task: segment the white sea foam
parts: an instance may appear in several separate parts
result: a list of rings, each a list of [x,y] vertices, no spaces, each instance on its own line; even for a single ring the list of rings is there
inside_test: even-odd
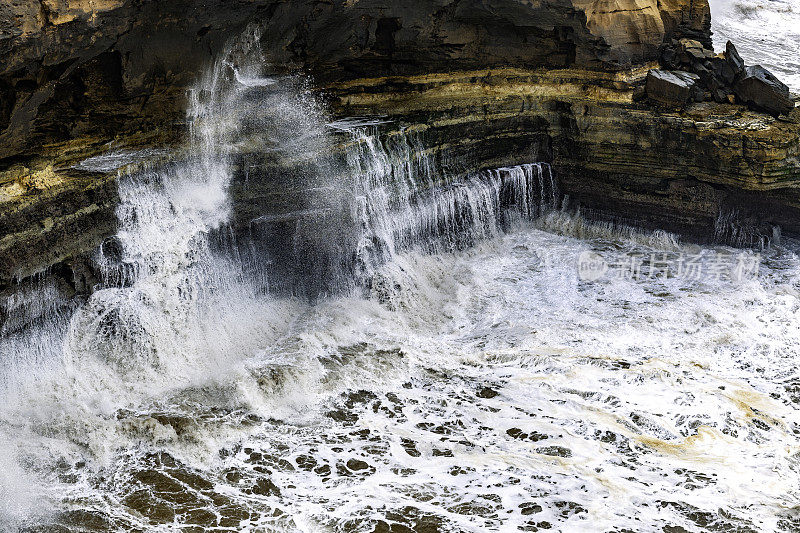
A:
[[[795,0],[711,0],[712,26],[715,48],[719,51],[723,51],[727,40],[732,40],[748,65],[760,64],[769,69],[792,89],[793,93],[800,93],[800,7]]]
[[[87,419],[95,438],[72,436],[73,442],[100,442],[100,426],[111,448],[91,450],[91,468],[74,466],[88,457],[61,444],[46,447],[79,482],[51,480],[55,491],[67,493],[71,508],[98,512],[109,521],[108,529],[140,527],[169,532],[172,521],[198,520],[207,528],[234,523],[238,529],[372,531],[381,522],[456,531],[509,530],[528,527],[599,531],[626,528],[647,531],[680,526],[690,531],[721,528],[763,531],[793,531],[798,524],[794,509],[800,504],[798,386],[800,263],[791,249],[764,250],[759,277],[741,280],[706,278],[606,276],[590,284],[576,276],[577,257],[589,249],[611,263],[623,262],[633,254],[739,254],[730,248],[703,249],[662,236],[592,225],[555,212],[543,219],[453,253],[399,252],[375,271],[370,297],[329,297],[313,305],[266,298],[261,309],[245,309],[272,329],[261,332],[251,319],[233,331],[247,337],[235,346],[226,335],[208,351],[232,349],[214,378],[182,385],[120,413],[102,427]],[[175,508],[178,518],[141,517],[141,509]],[[202,321],[230,328],[224,301],[219,315]],[[191,518],[204,509],[208,518]]]

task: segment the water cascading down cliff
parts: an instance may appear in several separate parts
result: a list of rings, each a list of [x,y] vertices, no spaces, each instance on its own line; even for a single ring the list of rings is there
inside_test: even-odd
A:
[[[380,267],[403,251],[444,252],[462,249],[535,217],[559,204],[558,186],[547,164],[536,163],[448,177],[418,135],[402,132],[383,135],[380,122],[327,120],[323,107],[305,90],[303,79],[267,75],[256,32],[248,32],[230,48],[189,92],[190,141],[183,152],[159,155],[156,161],[134,163],[121,172],[119,180],[118,232],[94,253],[101,278],[87,300],[70,296],[52,275],[43,274],[26,281],[2,302],[7,317],[0,331],[0,395],[0,437],[5,464],[17,464],[20,455],[57,457],[72,451],[55,451],[42,441],[42,430],[80,448],[114,452],[114,416],[177,388],[201,384],[256,349],[253,345],[286,317],[271,317],[270,294],[285,293],[321,298],[327,294],[375,289],[374,276]],[[302,170],[283,177],[294,196],[289,214],[261,213],[245,225],[248,231],[234,230],[230,187],[244,174],[241,187],[256,187],[261,158],[277,158]],[[23,513],[19,477],[0,478],[0,517]],[[270,227],[288,222],[292,234],[277,243]],[[120,154],[110,154],[85,163],[99,166]]]

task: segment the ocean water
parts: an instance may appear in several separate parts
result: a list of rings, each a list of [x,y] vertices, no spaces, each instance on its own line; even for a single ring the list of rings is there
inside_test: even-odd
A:
[[[563,212],[557,174],[541,162],[452,177],[424,149],[424,138],[404,132],[382,135],[383,119],[331,120],[299,80],[264,72],[256,33],[245,33],[191,91],[189,157],[120,171],[119,235],[96,253],[103,284],[87,301],[73,301],[48,277],[34,280],[0,302],[9,317],[0,335],[0,531],[42,532],[251,532],[714,531],[800,531],[800,337],[800,244],[789,239],[752,249],[685,244],[671,234],[586,221],[579,212]],[[288,161],[313,159],[292,179],[308,222],[299,224],[294,268],[316,275],[324,271],[334,282],[312,299],[271,290],[270,257],[254,256],[230,229],[237,154],[245,150]],[[85,163],[90,169],[138,159],[142,154],[116,153]],[[343,145],[345,162],[318,156]]]
[[[59,524],[63,531],[420,531],[797,531],[800,475],[800,382],[796,362],[800,345],[798,256],[784,248],[763,254],[722,247],[704,249],[678,244],[669,235],[628,232],[587,224],[574,217],[554,212],[462,252],[433,254],[407,251],[381,267],[368,297],[336,296],[311,304],[290,299],[266,299],[244,327],[227,323],[238,315],[222,313],[211,320],[224,336],[231,327],[248,336],[214,371],[185,385],[183,376],[162,376],[158,394],[141,393],[125,408],[85,407],[94,416],[78,420],[73,413],[59,414],[66,428],[40,413],[21,429],[27,435],[10,446],[34,468],[7,471],[6,513],[18,507],[37,517],[22,523]],[[609,267],[597,280],[578,268],[587,253]],[[703,266],[691,274],[678,270],[683,260]],[[192,361],[172,362],[175,372],[186,372]],[[102,384],[103,395],[119,395],[119,390]]]
[[[712,26],[715,48],[719,51],[723,51],[728,40],[733,41],[746,64],[760,64],[769,69],[792,89],[793,93],[800,93],[800,4],[794,0],[711,0]]]

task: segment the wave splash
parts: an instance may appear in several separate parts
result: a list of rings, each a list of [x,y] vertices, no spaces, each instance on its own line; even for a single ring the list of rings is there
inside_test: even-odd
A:
[[[102,279],[85,303],[67,297],[54,276],[31,281],[3,303],[8,316],[0,336],[3,405],[0,410],[1,463],[12,465],[0,479],[0,494],[17,494],[0,513],[0,524],[16,527],[26,516],[59,513],[65,493],[78,495],[86,485],[95,486],[94,473],[121,461],[120,452],[170,445],[171,452],[197,462],[210,451],[192,440],[212,443],[222,429],[212,422],[188,442],[177,427],[211,406],[219,406],[221,425],[255,413],[295,412],[295,405],[307,405],[329,376],[331,361],[317,353],[300,353],[286,337],[311,310],[302,298],[277,298],[269,292],[272,257],[247,254],[252,245],[234,229],[235,206],[230,193],[249,155],[301,165],[304,171],[288,177],[303,193],[302,205],[312,215],[298,221],[293,252],[297,270],[332,278],[322,285],[348,295],[373,291],[383,266],[410,252],[453,253],[499,235],[556,207],[559,197],[556,180],[547,164],[536,163],[455,177],[445,176],[417,137],[403,133],[384,136],[376,124],[354,122],[332,127],[320,105],[303,88],[302,80],[266,74],[256,32],[249,32],[236,42],[189,92],[187,149],[172,158],[159,152],[160,163],[133,163],[119,175],[118,233],[98,250],[96,261]],[[136,160],[128,153],[86,163],[94,168]],[[27,498],[23,487],[46,487],[44,498]],[[344,144],[345,163],[323,155]],[[270,224],[268,213],[253,223]],[[64,477],[81,480],[77,485],[63,482]]]
[[[55,278],[33,279],[2,302],[10,317],[0,332],[3,403],[0,407],[0,528],[49,527],[70,531],[171,530],[384,531],[395,529],[455,531],[580,529],[797,530],[800,500],[797,433],[800,264],[792,246],[744,252],[762,268],[755,277],[734,281],[663,276],[579,278],[575,265],[584,252],[622,266],[634,257],[731,256],[735,250],[684,245],[673,235],[584,220],[559,210],[558,182],[548,164],[536,163],[451,176],[425,147],[424,136],[407,132],[384,133],[382,120],[331,120],[299,80],[265,71],[255,32],[235,44],[190,93],[188,149],[165,163],[135,166],[120,176],[119,232],[97,252],[102,284],[85,303],[67,298]],[[272,255],[240,231],[234,189],[256,190],[260,163],[277,161],[296,171],[281,177],[298,197],[286,213],[257,213],[248,228],[253,234],[280,223],[293,229],[285,255]],[[304,290],[276,291],[282,274],[316,288],[311,299]],[[719,240],[740,240],[746,233],[722,216]]]
[[[711,2],[712,16],[712,29],[714,33],[714,45],[717,50],[724,50],[726,41],[730,40],[735,43],[739,52],[748,64],[760,64],[769,69],[792,89],[793,93],[800,93],[800,8],[794,0],[725,0]]]

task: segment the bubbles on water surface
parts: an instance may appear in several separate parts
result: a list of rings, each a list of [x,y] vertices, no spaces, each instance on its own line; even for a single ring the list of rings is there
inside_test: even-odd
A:
[[[728,39],[733,41],[747,64],[760,64],[769,69],[796,94],[800,91],[800,7],[794,0],[718,0],[710,2],[712,13],[712,25],[715,48],[722,51]]]
[[[432,255],[408,251],[379,270],[405,297],[394,307],[355,297],[332,298],[301,309],[280,340],[228,383],[181,391],[153,407],[117,416],[138,443],[100,470],[72,467],[60,483],[72,509],[53,520],[75,531],[94,523],[97,530],[171,531],[175,528],[232,531],[474,531],[499,530],[793,531],[797,526],[799,427],[795,361],[797,296],[786,294],[785,284],[797,287],[798,279],[770,269],[743,285],[710,280],[690,287],[677,277],[657,282],[607,279],[588,284],[578,279],[573,263],[587,248],[606,257],[654,249],[633,239],[575,238],[528,227],[479,244],[465,251]],[[777,251],[764,264],[797,261],[790,251]],[[242,403],[243,390],[259,402]]]

